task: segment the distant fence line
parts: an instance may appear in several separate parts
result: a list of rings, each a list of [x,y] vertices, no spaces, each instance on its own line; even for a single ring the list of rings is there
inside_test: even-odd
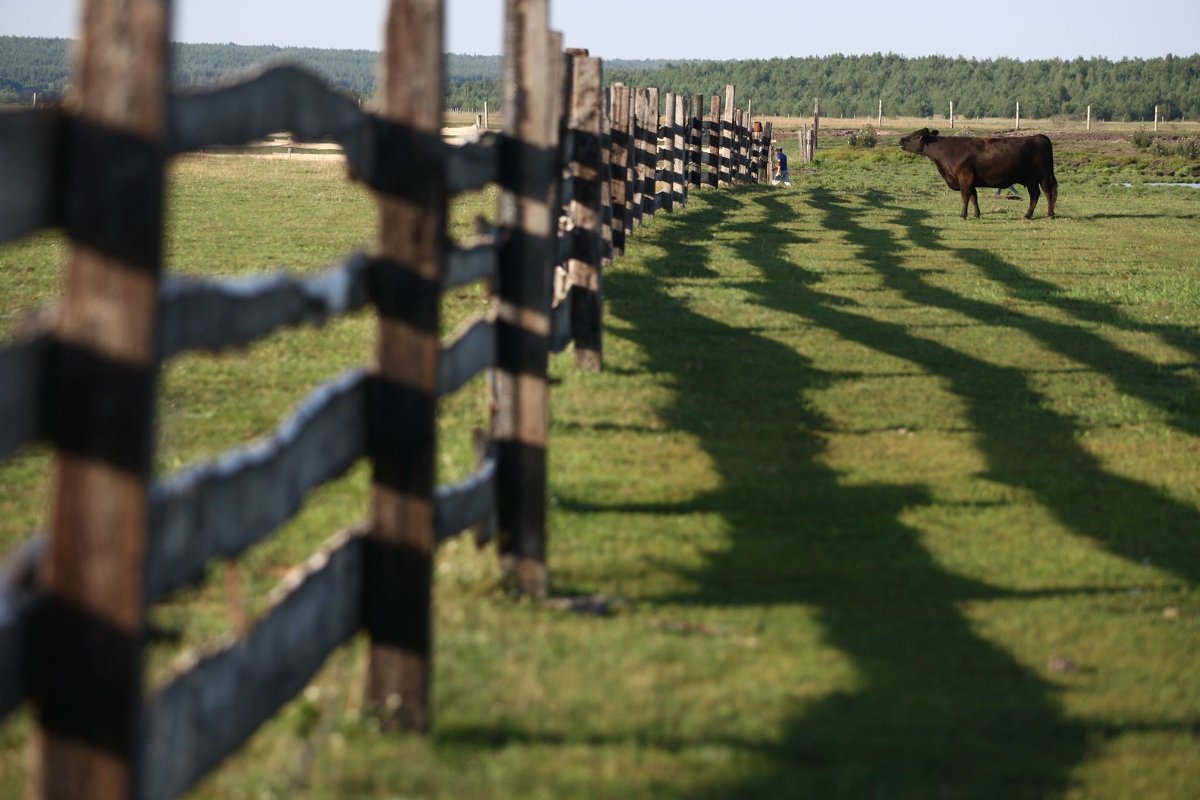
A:
[[[92,0],[77,70],[78,110],[36,109],[0,116],[0,242],[59,225],[72,240],[56,322],[0,348],[0,460],[42,441],[55,447],[50,528],[0,566],[0,719],[31,699],[40,718],[32,780],[38,798],[175,797],[192,787],[308,683],[330,652],[363,629],[370,637],[366,701],[389,724],[423,730],[429,723],[432,561],[438,543],[472,526],[495,539],[516,586],[530,596],[546,593],[547,356],[572,344],[581,369],[603,368],[601,270],[625,252],[633,232],[657,213],[688,202],[689,190],[767,180],[771,170],[771,125],[758,134],[729,86],[723,98],[685,97],[617,85],[603,91],[600,60],[580,50],[562,52],[561,36],[547,29],[547,0],[508,0],[505,82],[516,104],[500,132],[483,132],[458,145],[442,141],[440,80],[405,81],[408,74],[442,75],[441,0],[392,0],[383,69],[387,90],[377,116],[297,67],[274,67],[234,84],[168,97],[165,85],[166,26],[158,0]],[[175,154],[254,141],[280,130],[339,141],[354,175],[374,192],[378,211],[378,253],[353,253],[317,277],[265,276],[226,281],[168,276],[161,261],[166,162]],[[375,363],[317,387],[267,439],[158,480],[152,475],[156,375],[165,361],[184,352],[244,346],[286,326],[319,322],[372,305],[378,315]],[[366,458],[374,469],[368,520],[339,533],[282,581],[261,618],[232,642],[200,655],[149,696],[142,689],[147,606],[202,578],[211,559],[236,558],[295,514],[307,493]],[[436,402],[484,371],[489,371],[494,412],[475,474],[455,485],[434,486]],[[494,181],[502,190],[498,224],[467,245],[445,245],[448,200]],[[495,309],[468,322],[444,344],[438,337],[439,298],[447,288],[487,279]]]

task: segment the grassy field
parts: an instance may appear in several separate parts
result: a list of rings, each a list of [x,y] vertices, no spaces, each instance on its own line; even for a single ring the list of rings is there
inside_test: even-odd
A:
[[[361,710],[362,642],[336,653],[316,682],[194,793],[201,798],[1124,798],[1189,800],[1200,795],[1200,303],[1200,191],[1146,185],[1190,174],[1196,162],[1116,140],[1058,140],[1059,219],[1022,220],[1025,203],[981,197],[982,220],[959,220],[959,201],[927,161],[904,155],[889,136],[875,149],[851,149],[830,138],[815,164],[794,167],[792,188],[698,192],[686,209],[639,229],[627,256],[606,274],[606,372],[577,374],[569,354],[552,360],[550,601],[542,605],[504,595],[492,554],[456,540],[438,554],[434,729],[428,737],[386,734]],[[188,273],[232,274],[276,268],[312,271],[373,238],[370,201],[333,162],[194,157],[177,162],[171,181],[169,264]],[[181,358],[163,374],[158,469],[164,473],[265,433],[315,384],[369,358],[373,326],[367,313],[317,330],[290,331],[242,353]],[[153,648],[149,680],[162,681],[178,652],[229,632],[244,597],[252,614],[282,572],[366,509],[367,475],[364,468],[315,494],[301,517],[231,571],[217,564],[209,582],[154,610],[154,622],[180,640]],[[55,293],[62,241],[50,234],[0,250],[0,333],[10,334],[20,315]],[[0,470],[0,553],[42,522],[46,456],[35,452]],[[482,390],[469,389],[445,405],[440,468],[445,480],[470,468],[469,430],[482,419]],[[0,725],[0,798],[19,796],[27,718]],[[446,328],[483,305],[478,289],[464,289],[446,299]],[[483,193],[456,206],[456,233],[495,201]],[[595,595],[600,614],[573,611],[568,598]]]

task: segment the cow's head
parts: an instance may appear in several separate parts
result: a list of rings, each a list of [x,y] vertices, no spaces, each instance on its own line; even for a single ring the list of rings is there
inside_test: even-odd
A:
[[[901,138],[899,143],[903,150],[915,153],[922,153],[926,144],[936,139],[938,135],[938,131],[927,128],[922,128]]]

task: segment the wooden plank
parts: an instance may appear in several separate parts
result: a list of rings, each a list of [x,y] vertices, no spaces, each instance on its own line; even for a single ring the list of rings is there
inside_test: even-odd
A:
[[[70,152],[60,153],[67,175],[66,192],[56,200],[70,210],[72,243],[65,266],[64,289],[55,331],[61,367],[48,394],[56,400],[51,426],[57,447],[52,473],[49,545],[40,576],[47,608],[38,627],[34,670],[41,723],[30,795],[48,798],[130,797],[138,793],[135,765],[138,761],[145,606],[142,573],[147,526],[147,490],[152,461],[158,280],[161,270],[168,33],[168,4],[163,0],[85,0],[80,38],[74,50],[73,90],[66,102],[74,117]]]
[[[25,110],[0,114],[0,175],[4,176],[4,187],[0,194],[0,242],[11,241],[63,221],[54,204],[58,164],[57,154],[61,146],[59,141],[62,131],[61,117],[55,112],[44,110]]]
[[[582,247],[571,252],[567,267],[570,290],[567,302],[571,305],[571,337],[575,346],[576,366],[589,371],[598,371],[602,366],[602,304],[600,292],[601,280],[602,244],[600,240],[602,180],[600,136],[601,132],[601,60],[582,54],[572,56],[572,86],[568,128],[578,141],[589,145],[576,147],[570,166],[575,188],[568,207],[568,229],[580,235]]]
[[[496,510],[496,481],[497,459],[489,456],[483,462],[478,470],[462,482],[436,487],[435,492],[435,524],[436,536],[439,543],[485,520]]]
[[[0,350],[0,420],[4,421],[0,428],[0,461],[6,460],[23,447],[44,440],[48,434],[42,402],[43,398],[42,390],[49,364],[52,341],[48,335],[39,335],[31,338],[17,341]]]
[[[146,595],[153,602],[186,584],[203,579],[206,564],[215,557],[233,558],[265,538],[299,510],[308,491],[341,475],[366,454],[366,374],[357,369],[317,389],[268,437],[248,447],[237,448],[212,461],[198,464],[156,483],[150,494],[150,531],[146,559]]]
[[[241,144],[262,139],[278,131],[291,131],[303,142],[332,138],[343,144],[348,155],[367,156],[357,149],[369,145],[363,137],[369,135],[368,117],[352,98],[335,90],[315,74],[296,65],[259,67],[227,79],[219,85],[173,93],[168,110],[168,147],[175,153],[197,150],[207,146]]]
[[[448,191],[452,195],[483,188],[486,184],[498,181],[499,169],[499,153],[501,146],[502,137],[495,133],[486,133],[479,136],[477,140],[464,143],[447,148],[445,171]]]
[[[433,530],[433,493],[436,453],[436,396],[438,377],[438,295],[442,276],[447,207],[444,165],[423,165],[411,179],[403,197],[379,195],[379,250],[389,269],[379,279],[394,286],[389,302],[379,302],[380,322],[376,344],[377,382],[369,413],[374,478],[367,549],[370,557],[364,592],[364,619],[371,638],[366,691],[367,708],[382,716],[385,726],[421,730],[428,728],[432,636],[431,613]],[[442,114],[444,6],[442,0],[390,0],[381,73],[382,117],[426,137],[439,135]]]
[[[439,361],[438,396],[446,396],[458,390],[474,377],[496,364],[496,331],[494,321],[483,314],[464,322],[443,348]]]
[[[555,190],[561,171],[557,110],[550,96],[558,87],[556,69],[563,62],[548,29],[548,0],[507,0],[504,68],[505,134],[521,145],[504,165],[506,180],[502,183],[501,222],[512,234],[501,255],[499,282],[498,365],[495,376],[497,406],[493,422],[493,438],[498,446],[499,472],[498,516],[500,555],[509,578],[519,592],[533,596],[545,595],[546,505],[547,380],[549,320],[558,213],[551,213]],[[628,95],[623,103],[628,114]]]
[[[369,259],[364,253],[354,253],[338,266],[317,277],[305,279],[283,273],[228,280],[218,280],[167,276],[160,287],[159,359],[164,360],[185,351],[195,349],[217,350],[245,346],[284,327],[305,324],[321,325],[336,316],[353,312],[365,306],[369,298]]]
[[[698,188],[702,185],[701,163],[702,130],[704,95],[695,93],[691,100],[688,140],[690,167],[688,181],[691,187]]]
[[[351,638],[361,625],[360,600],[363,590],[364,554],[360,529],[342,533],[284,578],[269,600],[269,608],[245,636],[210,652],[191,656],[168,683],[150,698],[144,736],[145,757],[142,762],[142,789],[138,796],[147,800],[168,800],[182,795],[249,739],[253,732],[306,687],[333,650]]]
[[[446,271],[442,284],[444,290],[468,284],[480,280],[493,280],[497,273],[500,244],[498,235],[494,233],[480,237],[474,242],[466,246],[451,245],[447,250],[446,263]]]
[[[36,571],[38,563],[45,556],[46,538],[39,536],[28,541],[6,561],[0,564],[0,722],[22,703],[28,691],[24,674],[30,633],[41,597],[36,588]]]

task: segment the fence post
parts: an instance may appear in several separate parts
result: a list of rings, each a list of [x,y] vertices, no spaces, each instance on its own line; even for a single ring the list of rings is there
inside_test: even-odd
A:
[[[652,87],[645,90],[647,115],[639,151],[639,155],[644,172],[645,184],[643,197],[644,211],[652,216],[658,210],[657,169],[658,134],[660,123],[660,111],[659,88]]]
[[[721,99],[719,95],[711,95],[710,112],[706,125],[708,129],[708,171],[706,181],[708,185],[715,188],[719,186],[721,167]]]
[[[559,112],[554,95],[560,93],[562,56],[553,45],[548,26],[548,0],[507,0],[504,77],[504,130],[511,151],[501,164],[500,222],[510,233],[501,251],[497,286],[500,304],[497,325],[496,411],[493,435],[498,445],[498,515],[500,552],[508,576],[523,595],[544,596],[546,589],[546,513],[547,373],[552,275],[556,254],[557,215],[546,210],[552,207],[561,173],[558,154]]]
[[[675,162],[674,151],[675,99],[675,93],[666,91],[664,99],[665,103],[661,129],[659,135],[659,160],[664,163],[662,178],[664,185],[662,192],[662,207],[669,212],[673,211],[675,198],[674,191],[675,183],[673,174]]]
[[[634,145],[634,165],[637,178],[638,189],[635,193],[634,200],[638,216],[644,218],[653,215],[653,195],[652,176],[648,174],[648,141],[652,134],[649,89],[637,89],[635,95],[635,105],[634,112],[638,123]]]
[[[952,130],[955,124],[954,101],[950,101],[949,106],[950,110],[949,117],[949,126]]]
[[[629,172],[631,150],[629,132],[629,87],[616,82],[611,89],[610,102],[611,108],[610,149],[612,243],[614,251],[617,255],[625,255],[626,229],[626,218],[628,211],[628,196],[631,190]]]
[[[1159,113],[1159,106],[1156,105],[1154,108],[1154,116],[1153,129],[1156,133],[1158,131]]]
[[[1020,103],[1018,100],[1016,103],[1015,121],[1015,125],[1014,129],[1019,131],[1020,127]]]
[[[818,136],[820,115],[819,104],[819,98],[814,98],[813,124],[810,134],[811,139],[810,144],[810,161],[815,159],[815,155],[818,145]]]
[[[724,107],[722,113],[720,131],[720,172],[719,183],[727,184],[732,182],[734,175],[733,169],[734,165],[734,135],[735,89],[734,85],[727,85],[725,90]]]
[[[433,547],[437,365],[439,346],[438,312],[447,198],[440,167],[443,0],[390,0],[382,68],[382,117],[412,132],[423,152],[407,154],[413,163],[425,164],[406,186],[405,199],[379,194],[379,257],[373,292],[379,315],[375,374],[369,406],[369,434],[373,471],[370,524],[366,541],[363,620],[371,639],[366,690],[367,707],[383,715],[385,726],[424,731],[429,725],[432,565]]]
[[[690,161],[689,182],[692,187],[699,188],[702,182],[701,167],[702,127],[704,95],[695,93],[691,100],[691,115],[689,121],[689,155]]]
[[[646,100],[645,89],[634,88],[630,96],[631,142],[630,167],[632,175],[631,218],[630,230],[641,225],[644,211],[645,177],[644,155]]]
[[[606,99],[602,90],[600,101],[601,108],[600,113],[601,134],[600,138],[601,152],[601,172],[600,179],[601,201],[601,220],[602,266],[607,267],[613,263],[614,257],[612,234],[613,234],[612,209],[612,185],[613,181],[611,163],[611,120],[608,113]]]
[[[568,215],[573,244],[568,262],[572,331],[577,366],[588,371],[598,371],[602,368],[601,279],[601,255],[600,228],[602,184],[601,145],[601,60],[589,57],[586,50],[571,53],[572,75],[568,126],[575,143],[571,169],[575,193],[569,200]]]
[[[1087,107],[1086,126],[1086,130],[1089,131],[1091,130],[1091,106],[1090,103]]]
[[[776,161],[775,152],[773,144],[773,122],[767,121],[764,126],[761,148],[764,153],[762,171],[762,177],[761,182],[765,184],[770,184],[773,176],[774,168]]]
[[[685,123],[687,116],[687,98],[681,94],[676,94],[674,105],[675,109],[672,127],[672,149],[673,157],[672,180],[672,192],[678,204],[687,204],[687,191],[685,158],[686,154],[684,138]]]
[[[877,127],[882,127],[882,99],[879,99],[878,104]]]
[[[148,520],[148,488],[152,467],[158,289],[161,270],[167,65],[168,7],[162,0],[91,0],[87,5],[75,70],[76,104],[63,207],[75,210],[67,224],[72,243],[65,265],[64,291],[55,330],[54,371],[46,374],[47,418],[55,448],[48,550],[39,576],[48,601],[32,628],[30,684],[39,706],[41,727],[34,745],[37,762],[30,784],[31,796],[46,798],[134,797],[138,791],[142,700],[142,643],[145,637],[144,565]]]

